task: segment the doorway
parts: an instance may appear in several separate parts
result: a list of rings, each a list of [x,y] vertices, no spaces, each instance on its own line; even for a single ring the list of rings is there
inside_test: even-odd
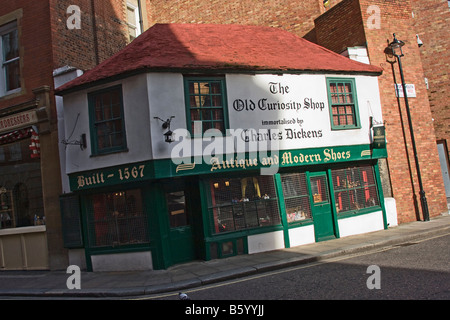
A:
[[[450,205],[450,175],[448,153],[447,145],[445,140],[441,140],[443,141],[437,141],[437,144],[442,174],[444,182],[446,197],[447,197],[447,201]]]
[[[311,209],[314,226],[315,238],[316,242],[328,240],[336,238],[336,234],[329,191],[327,173],[324,171],[320,172],[308,172],[308,180],[311,192],[310,194],[311,200]]]
[[[167,213],[169,222],[169,239],[172,264],[175,264],[194,260],[195,256],[195,250],[193,232],[191,224],[192,222],[192,217],[190,213],[189,206],[184,188],[176,188],[166,192]]]

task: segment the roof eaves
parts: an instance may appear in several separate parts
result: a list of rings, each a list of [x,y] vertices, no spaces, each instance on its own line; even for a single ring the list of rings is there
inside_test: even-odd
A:
[[[279,74],[330,74],[380,76],[382,73],[382,68],[377,71],[369,71],[355,70],[351,71],[343,70],[319,69],[299,69],[279,68],[275,69],[256,66],[241,66],[232,65],[228,66],[218,66],[214,68],[210,66],[206,67],[195,66],[175,67],[146,67],[108,77],[77,85],[62,90],[57,88],[55,91],[56,95],[61,96],[92,87],[102,85],[107,83],[124,79],[139,74],[152,72],[163,73],[173,73],[192,74],[194,73],[209,74]]]

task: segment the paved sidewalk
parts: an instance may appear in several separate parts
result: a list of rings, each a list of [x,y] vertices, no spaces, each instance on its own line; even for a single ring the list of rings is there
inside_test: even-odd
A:
[[[298,265],[346,254],[355,253],[416,241],[440,235],[450,234],[450,215],[444,215],[427,222],[420,221],[404,224],[380,231],[285,249],[249,255],[242,255],[228,258],[209,261],[196,261],[171,267],[167,270],[142,271],[134,272],[81,272],[81,289],[67,289],[66,282],[70,275],[63,271],[0,271],[0,297],[12,296],[45,297],[120,297],[144,295],[182,290],[231,279],[274,270],[285,267]]]

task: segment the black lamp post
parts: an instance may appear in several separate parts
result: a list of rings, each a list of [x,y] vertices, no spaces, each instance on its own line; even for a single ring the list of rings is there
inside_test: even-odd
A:
[[[401,59],[404,55],[402,51],[402,47],[406,44],[402,41],[397,39],[395,33],[393,33],[394,39],[389,45],[389,47],[392,51],[392,53],[397,59],[399,66],[403,92],[406,108],[407,114],[411,137],[414,155],[419,185],[420,190],[419,192],[424,221],[429,221],[429,212],[428,208],[427,201],[423,187],[420,168],[418,158],[415,140],[411,118],[410,110],[408,101],[406,85],[405,83],[402,66]]]

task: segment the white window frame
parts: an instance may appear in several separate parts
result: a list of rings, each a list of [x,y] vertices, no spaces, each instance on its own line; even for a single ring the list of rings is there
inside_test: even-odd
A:
[[[127,3],[127,23],[128,25],[136,30],[136,37],[138,37],[142,32],[141,28],[140,27],[139,17],[140,17],[139,7],[135,6],[135,5],[128,2]],[[131,9],[135,14],[135,19],[134,23],[130,23],[130,21],[128,21],[128,10],[130,10]],[[128,34],[129,36],[131,35],[129,34]]]
[[[5,65],[11,63],[15,61],[20,61],[20,55],[8,61],[4,61],[3,50],[3,39],[2,41],[3,36],[13,31],[18,29],[17,20],[10,22],[0,26],[0,60],[1,64],[0,83],[0,97],[1,97],[21,91],[21,86],[17,88],[10,90],[6,90],[6,76]]]

